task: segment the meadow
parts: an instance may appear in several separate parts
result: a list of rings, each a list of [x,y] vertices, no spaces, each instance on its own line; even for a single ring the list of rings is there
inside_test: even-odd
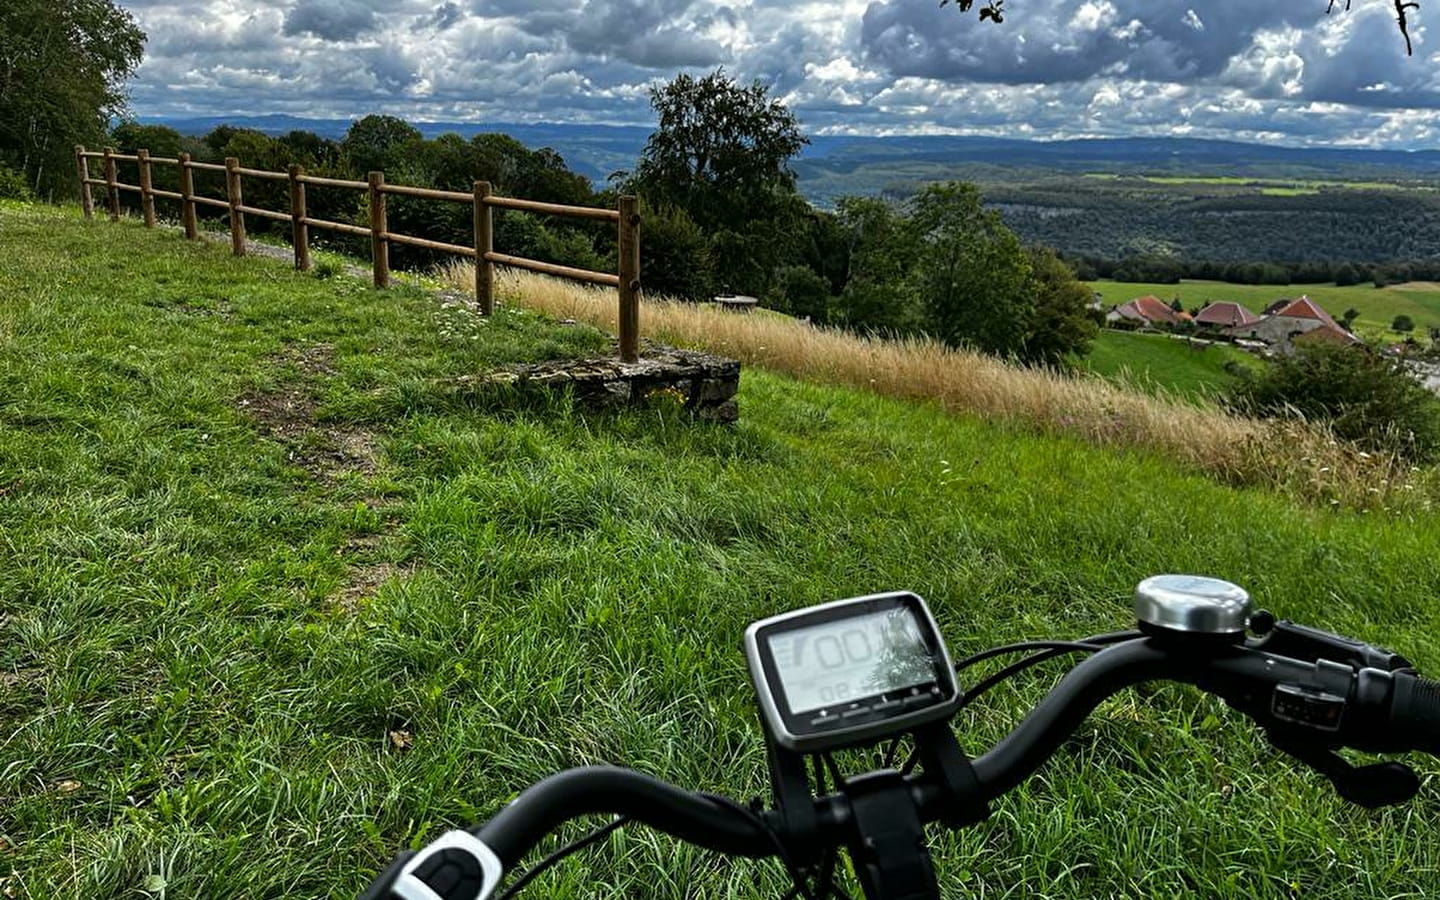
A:
[[[763,751],[738,641],[746,622],[784,609],[889,588],[910,588],[929,598],[956,654],[1024,638],[1078,635],[1128,626],[1133,584],[1156,571],[1200,571],[1235,580],[1281,615],[1385,643],[1440,672],[1440,524],[1433,515],[1326,507],[1266,489],[1228,487],[1155,449],[1116,447],[856,386],[821,385],[747,363],[737,427],[697,426],[670,406],[587,413],[562,396],[525,400],[476,388],[470,376],[514,361],[605,352],[605,334],[537,315],[513,292],[492,320],[417,287],[377,292],[341,273],[322,279],[130,222],[86,224],[73,212],[10,206],[0,215],[0,713],[0,893],[19,898],[354,896],[396,850],[492,814],[525,785],[562,767],[600,761],[634,766],[678,783],[747,798],[765,793]],[[1377,813],[1344,806],[1319,778],[1284,762],[1239,718],[1190,690],[1152,686],[1104,704],[1039,776],[998,804],[986,826],[934,838],[945,894],[1054,898],[1183,894],[1243,898],[1423,896],[1440,890],[1434,760],[1416,759],[1426,783],[1417,803]],[[778,897],[786,887],[774,863],[721,859],[638,828],[619,832],[541,878],[530,897]],[[1044,676],[998,692],[956,722],[963,747],[978,754],[1021,717],[1048,683]]]
[[[1102,376],[1138,390],[1175,396],[1214,400],[1222,396],[1238,379],[1225,368],[1228,364],[1256,371],[1263,363],[1255,357],[1228,344],[1193,342],[1157,334],[1145,334],[1106,329],[1092,343],[1089,353],[1077,361],[1084,370]]]
[[[1105,181],[1136,180],[1163,185],[1192,185],[1242,187],[1254,188],[1260,192],[1283,196],[1304,193],[1318,193],[1324,189],[1373,190],[1435,190],[1434,185],[1418,185],[1384,181],[1368,181],[1304,178],[1291,179],[1232,176],[1177,175],[1171,176],[1149,175],[1122,175],[1111,173],[1085,173],[1083,177]]]

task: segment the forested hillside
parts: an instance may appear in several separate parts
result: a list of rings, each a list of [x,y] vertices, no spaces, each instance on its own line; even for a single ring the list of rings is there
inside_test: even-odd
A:
[[[1323,187],[1223,184],[1202,181],[1177,184],[1155,183],[1141,179],[1079,178],[1021,186],[987,186],[985,200],[999,208],[1007,223],[1029,241],[1050,245],[1070,255],[1115,259],[1155,253],[1193,261],[1349,262],[1370,264],[1430,257],[1440,248],[1440,195],[1433,188]]]

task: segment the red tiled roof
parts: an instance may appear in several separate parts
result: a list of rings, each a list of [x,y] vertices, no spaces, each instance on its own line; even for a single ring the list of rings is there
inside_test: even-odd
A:
[[[1274,314],[1292,318],[1300,318],[1320,321],[1327,325],[1338,329],[1338,325],[1331,316],[1306,296],[1300,296]]]
[[[1180,321],[1174,311],[1166,304],[1158,298],[1151,295],[1146,295],[1132,300],[1117,309],[1120,314],[1127,318],[1140,318],[1150,322],[1160,321],[1173,324]],[[1127,311],[1134,314],[1130,316]]]
[[[1359,339],[1334,324],[1328,324],[1296,336],[1292,339],[1292,343],[1297,344],[1315,342],[1321,342],[1347,345],[1360,343]]]
[[[1248,325],[1260,321],[1260,317],[1256,315],[1239,303],[1225,301],[1210,303],[1195,319],[1196,323],[1228,327],[1238,327]]]

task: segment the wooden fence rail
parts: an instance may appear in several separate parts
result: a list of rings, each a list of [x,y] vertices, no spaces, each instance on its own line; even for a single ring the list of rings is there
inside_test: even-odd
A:
[[[475,293],[482,315],[494,314],[494,266],[498,264],[619,289],[619,348],[622,361],[638,361],[640,274],[638,200],[629,196],[620,197],[616,209],[568,206],[493,195],[489,182],[475,181],[471,192],[447,191],[385,183],[383,172],[371,172],[365,182],[306,175],[300,165],[290,165],[285,173],[242,167],[237,158],[227,158],[224,165],[192,161],[188,153],[175,158],[153,157],[143,148],[132,155],[119,154],[111,147],[99,153],[77,145],[75,152],[85,218],[93,218],[95,210],[92,187],[104,187],[110,219],[121,218],[120,192],[139,193],[145,226],[156,226],[155,198],[179,201],[186,238],[198,239],[197,206],[228,210],[233,254],[243,256],[246,251],[245,215],[290,222],[296,269],[311,269],[309,235],[312,228],[371,238],[373,284],[380,289],[389,286],[389,248],[392,243],[454,254],[475,260]],[[618,224],[618,273],[607,273],[559,265],[496,252],[493,246],[493,211],[495,207]],[[472,205],[473,246],[462,246],[388,230],[386,200],[389,194]],[[368,194],[369,224],[364,226],[313,218],[307,213],[307,186],[364,191]],[[269,210],[244,203],[243,178],[289,183],[289,211]],[[226,200],[196,195],[195,172],[225,174]],[[158,165],[179,168],[179,193],[154,188],[153,168]],[[119,182],[119,163],[134,163],[138,169],[138,185]],[[89,160],[103,160],[103,179],[90,176]]]

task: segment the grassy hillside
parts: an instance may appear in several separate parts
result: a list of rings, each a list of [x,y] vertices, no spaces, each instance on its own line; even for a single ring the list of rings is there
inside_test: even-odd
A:
[[[1440,469],[1418,471],[1399,459],[1366,453],[1334,440],[1323,428],[1293,421],[1261,421],[1227,414],[1193,394],[1181,400],[1135,389],[1101,378],[1016,366],[1004,360],[918,337],[897,341],[861,336],[836,328],[818,328],[783,316],[735,315],[709,305],[668,302],[664,297],[642,299],[640,315],[645,333],[673,343],[707,349],[818,384],[858,388],[891,397],[934,404],[944,410],[1038,433],[1081,437],[1095,445],[1157,452],[1190,471],[1207,474],[1227,484],[1276,488],[1304,501],[1378,510],[1430,511],[1440,500]],[[512,271],[501,274],[502,290],[525,305],[562,320],[584,321],[604,329],[615,329],[618,302],[615,292]],[[473,268],[467,262],[446,268],[444,280],[459,290],[474,284]]]
[[[454,380],[509,360],[591,352],[602,340],[589,328],[553,326],[512,308],[485,324],[414,290],[375,292],[342,277],[320,280],[126,223],[86,223],[51,210],[3,208],[0,284],[0,891],[22,898],[353,896],[395,850],[493,813],[523,786],[560,767],[605,760],[744,798],[764,792],[763,753],[737,640],[746,622],[779,609],[903,586],[929,597],[956,653],[1029,637],[1077,635],[1126,625],[1131,585],[1154,571],[1202,571],[1237,580],[1283,615],[1389,643],[1440,672],[1436,519],[1300,508],[1269,492],[1223,488],[1161,455],[1107,450],[854,390],[819,387],[747,367],[738,427],[696,427],[666,408],[592,415],[562,399],[513,409]],[[1410,807],[1370,814],[1341,805],[1317,778],[1283,763],[1236,716],[1184,689],[1147,689],[1106,704],[1038,779],[997,805],[992,823],[936,842],[946,895],[1029,896],[1393,897],[1440,890],[1433,786]],[[783,883],[772,863],[722,860],[638,829],[618,834],[543,877],[531,897],[780,897]],[[1029,708],[1044,678],[1022,691],[1001,691],[957,724],[964,747],[978,753]],[[1440,765],[1418,760],[1431,785]]]
[[[1403,338],[1389,329],[1394,317],[1401,314],[1409,315],[1415,323],[1417,337],[1423,339],[1429,326],[1440,326],[1440,286],[1424,283],[1401,285],[1378,289],[1369,284],[1341,287],[1333,285],[1254,286],[1202,281],[1183,281],[1177,285],[1100,281],[1089,282],[1092,289],[1101,293],[1107,305],[1121,304],[1136,297],[1152,294],[1168,302],[1178,297],[1187,310],[1214,301],[1233,301],[1242,303],[1257,314],[1275,300],[1308,295],[1338,320],[1349,307],[1360,313],[1356,326],[1362,333],[1394,341]]]
[[[1254,357],[1227,344],[1197,344],[1165,336],[1104,330],[1092,345],[1091,352],[1080,361],[1084,370],[1142,389],[1192,397],[1215,397],[1233,384],[1236,378],[1224,368],[1228,362],[1254,369],[1262,364]]]

